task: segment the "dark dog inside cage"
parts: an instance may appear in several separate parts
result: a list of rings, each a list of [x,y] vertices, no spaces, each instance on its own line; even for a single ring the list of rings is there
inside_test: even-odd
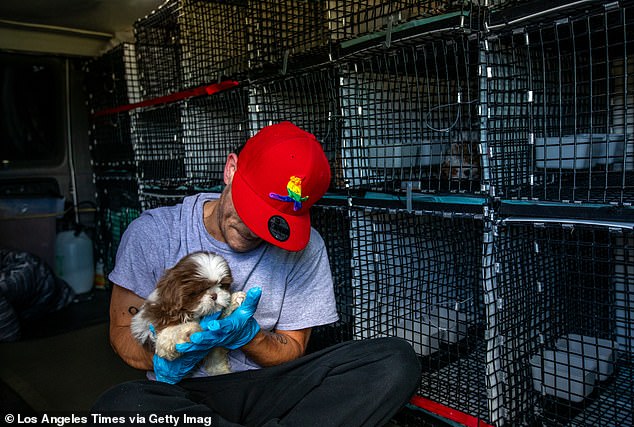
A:
[[[467,180],[480,180],[480,159],[477,144],[474,142],[453,142],[447,152],[441,167],[441,177],[444,179],[458,180],[462,179]]]

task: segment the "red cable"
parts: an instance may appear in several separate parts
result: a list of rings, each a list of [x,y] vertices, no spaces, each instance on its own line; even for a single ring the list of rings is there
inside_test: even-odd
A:
[[[115,114],[139,108],[178,101],[184,99],[204,95],[209,95],[235,87],[239,84],[238,81],[228,80],[222,82],[174,93],[164,96],[136,103],[118,106],[113,108],[106,109],[93,113],[93,117],[97,117]]]
[[[486,423],[478,418],[441,404],[419,396],[414,396],[410,401],[410,403],[420,408],[438,415],[442,417],[459,423],[469,427],[492,427],[490,424]]]

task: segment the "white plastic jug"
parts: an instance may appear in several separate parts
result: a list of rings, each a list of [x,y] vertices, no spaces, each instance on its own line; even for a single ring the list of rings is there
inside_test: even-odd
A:
[[[91,290],[93,285],[94,277],[93,247],[91,239],[83,232],[76,233],[75,231],[64,231],[57,234],[55,245],[56,267],[56,274],[70,285],[76,294],[82,294]]]

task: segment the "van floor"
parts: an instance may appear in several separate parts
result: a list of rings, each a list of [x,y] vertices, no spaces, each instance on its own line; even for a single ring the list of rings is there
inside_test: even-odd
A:
[[[125,381],[144,378],[145,374],[126,365],[114,352],[108,343],[108,311],[110,292],[98,290],[83,296],[64,309],[36,322],[23,325],[21,341],[0,344],[0,412],[28,415],[40,413],[87,413],[99,395],[112,386]],[[445,427],[449,425],[415,410],[404,408],[385,427]]]
[[[15,342],[0,343],[0,408],[36,412],[87,412],[98,396],[113,385],[129,380],[144,378],[144,373],[128,366],[114,353],[108,341],[108,311],[110,291],[96,291],[90,294],[81,296],[65,308],[42,319],[22,325],[22,339]]]

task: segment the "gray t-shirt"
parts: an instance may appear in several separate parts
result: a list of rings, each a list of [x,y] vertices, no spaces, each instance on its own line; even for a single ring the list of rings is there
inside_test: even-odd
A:
[[[122,237],[116,258],[116,264],[109,276],[110,281],[133,292],[144,299],[151,293],[164,271],[177,263],[179,259],[191,252],[202,250],[214,252],[224,257],[230,266],[234,280],[231,291],[246,291],[253,287],[261,287],[263,292],[256,312],[254,316],[263,330],[298,330],[332,323],[338,320],[331,271],[323,240],[317,231],[312,229],[309,243],[303,251],[289,252],[265,242],[251,252],[239,253],[233,251],[225,244],[214,239],[206,230],[203,223],[203,206],[206,201],[217,199],[220,195],[213,193],[203,193],[186,197],[181,204],[146,211],[129,225]],[[249,359],[239,350],[230,351],[229,357],[232,371],[240,371],[260,368],[257,364]],[[205,374],[200,370],[192,376],[200,376]]]

